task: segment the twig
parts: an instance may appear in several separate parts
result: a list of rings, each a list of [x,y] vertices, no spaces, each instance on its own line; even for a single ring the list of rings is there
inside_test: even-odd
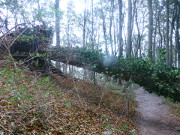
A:
[[[3,126],[0,124],[0,126],[4,131],[11,132],[11,131],[7,129]]]

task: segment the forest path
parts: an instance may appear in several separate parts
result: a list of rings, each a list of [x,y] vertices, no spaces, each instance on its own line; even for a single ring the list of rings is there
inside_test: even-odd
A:
[[[140,113],[137,114],[136,120],[138,124],[140,133],[142,135],[180,135],[179,126],[180,128],[180,123],[177,118],[172,112],[170,108],[166,105],[162,103],[162,99],[159,97],[153,94],[151,94],[143,90],[143,88],[138,88],[140,89],[135,90],[136,97],[135,99],[138,103],[138,107],[136,111]]]

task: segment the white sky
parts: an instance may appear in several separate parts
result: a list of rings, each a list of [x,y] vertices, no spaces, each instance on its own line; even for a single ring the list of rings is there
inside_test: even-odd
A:
[[[70,1],[72,1],[74,4],[75,8],[74,8],[77,14],[78,13],[83,13],[83,12],[85,5],[84,4],[84,0],[61,0],[60,3],[60,9],[64,11],[66,11],[67,7],[67,3]]]

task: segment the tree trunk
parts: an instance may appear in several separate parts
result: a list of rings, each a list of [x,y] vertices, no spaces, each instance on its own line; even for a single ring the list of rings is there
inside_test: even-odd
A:
[[[123,56],[123,52],[122,43],[122,0],[118,0],[119,10],[119,37],[118,35],[119,39],[118,37],[119,41],[118,49],[119,53],[119,56]]]
[[[60,17],[59,4],[59,0],[55,0],[55,15],[56,17],[55,24],[56,38],[56,45],[57,47],[60,46]]]
[[[86,46],[86,0],[84,1],[85,3],[84,13],[84,17],[83,30],[83,46]]]
[[[66,32],[67,36],[67,46],[70,47],[70,25],[71,17],[70,13],[71,7],[72,6],[71,3],[68,3],[67,10],[67,28]]]
[[[114,23],[114,53],[116,56],[116,50],[117,52],[116,46],[116,42],[117,44],[116,39],[116,24],[115,19],[113,19]]]
[[[103,31],[105,43],[105,50],[106,54],[108,54],[108,50],[107,41],[106,29],[106,25],[104,12],[102,8],[101,15],[102,13],[103,26]]]
[[[140,32],[138,23],[137,18],[137,13],[138,15],[137,10],[137,8],[135,14],[135,18],[136,26],[138,31],[138,35],[136,44],[135,53],[135,57],[138,57],[139,44],[140,38]]]
[[[149,43],[148,52],[148,56],[150,61],[152,61],[153,60],[152,55],[152,41],[153,27],[153,17],[152,4],[152,0],[148,0],[148,4],[149,16],[149,25],[148,40],[148,45]]]
[[[128,30],[127,34],[128,32],[127,43],[127,53],[126,51],[127,55],[126,53],[127,57],[131,57],[132,47],[132,39],[131,41],[132,35],[132,5],[131,0],[128,0]]]
[[[92,25],[91,23],[92,27],[91,40],[91,42],[94,50],[94,16],[93,12],[94,14],[93,7],[93,0],[91,0],[91,4],[92,16]]]
[[[9,18],[8,11],[8,6],[6,6],[6,17],[4,23],[6,31],[8,31],[8,26],[9,22],[7,21],[9,21],[8,18]]]
[[[156,41],[157,29],[157,25],[158,23],[156,19],[155,26],[154,37],[153,50],[153,59],[155,62],[156,54]],[[157,10],[156,11],[157,13]]]
[[[175,38],[175,42],[177,50],[178,56],[177,55],[178,66],[180,69],[180,49],[179,36],[179,24],[180,10],[180,6],[178,0],[176,0],[176,17],[177,15],[176,20],[176,25]]]
[[[158,15],[157,21],[158,23],[158,30],[160,38],[159,43],[159,47],[162,48],[163,36],[162,38],[161,27],[160,18],[160,14],[161,10],[159,10]]]
[[[173,38],[172,40],[173,36],[173,33],[175,20],[176,18],[175,11],[173,11],[173,16],[171,24],[171,28],[170,37],[170,55],[169,64],[171,68],[173,65]],[[175,9],[175,8],[174,7],[174,9]]]
[[[112,32],[112,26],[113,18],[114,14],[113,16],[114,12],[114,0],[111,0],[111,11],[110,22],[109,33],[110,37],[111,51],[112,55],[114,55],[113,46]]]
[[[166,63],[169,67],[170,66],[169,61],[169,0],[166,0]]]

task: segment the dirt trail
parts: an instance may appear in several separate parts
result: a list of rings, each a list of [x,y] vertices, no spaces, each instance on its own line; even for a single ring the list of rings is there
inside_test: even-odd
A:
[[[136,118],[137,122],[139,126],[140,134],[143,135],[180,135],[180,123],[172,112],[170,108],[166,105],[162,103],[162,99],[159,97],[153,94],[149,94],[149,93],[143,90],[143,88],[138,88],[140,89],[136,90],[135,89],[136,99],[135,99],[138,103],[137,113],[138,111],[139,113]]]

